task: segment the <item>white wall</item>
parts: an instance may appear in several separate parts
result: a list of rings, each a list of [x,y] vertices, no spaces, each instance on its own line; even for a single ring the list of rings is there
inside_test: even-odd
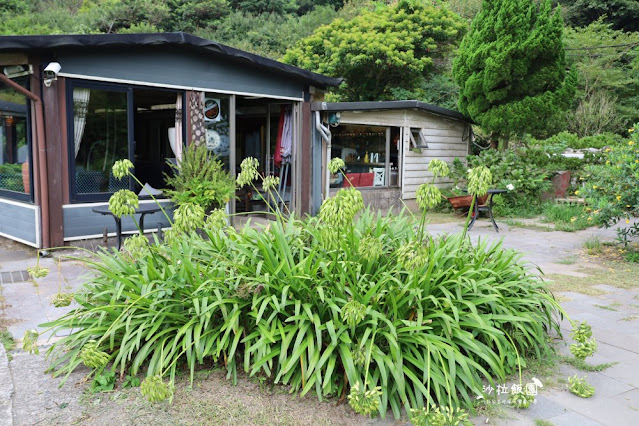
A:
[[[402,196],[403,199],[415,199],[417,186],[431,181],[432,175],[426,170],[431,159],[438,158],[452,165],[455,158],[464,159],[470,153],[469,125],[464,122],[419,110],[388,110],[384,111],[341,112],[340,123],[347,124],[363,124],[402,127],[402,152],[400,156],[400,169]],[[410,128],[423,129],[429,147],[418,152],[410,150]],[[440,179],[435,183],[441,187],[452,184],[450,179]]]

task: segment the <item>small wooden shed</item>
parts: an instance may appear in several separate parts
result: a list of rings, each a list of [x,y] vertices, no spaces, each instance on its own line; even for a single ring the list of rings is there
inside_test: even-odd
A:
[[[326,102],[313,102],[312,109],[316,115],[314,146],[314,194],[326,194],[328,184],[330,193],[350,184],[338,176],[327,176],[327,159],[338,157],[345,161],[348,181],[361,190],[368,205],[382,209],[401,204],[400,200],[415,199],[418,186],[431,180],[433,176],[426,170],[430,161],[437,158],[451,164],[455,158],[464,159],[469,153],[473,137],[471,120],[457,112],[414,100],[399,101],[330,103]],[[451,180],[439,179],[436,185],[445,186],[452,184]],[[322,200],[317,198],[313,200],[314,210],[318,210]],[[321,127],[330,131],[329,141],[322,133]]]

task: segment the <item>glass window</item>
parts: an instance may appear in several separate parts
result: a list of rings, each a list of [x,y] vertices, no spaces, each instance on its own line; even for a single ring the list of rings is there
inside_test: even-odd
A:
[[[30,200],[31,189],[30,164],[31,155],[28,118],[28,101],[26,97],[5,84],[0,83],[0,195],[12,198]],[[15,80],[24,87],[28,83],[26,79]]]
[[[204,98],[203,125],[205,129],[205,142],[209,151],[216,156],[224,164],[227,169],[230,169],[230,96],[211,93],[206,93]]]
[[[123,91],[114,91],[90,88],[74,87],[72,93],[73,109],[74,113],[72,138],[73,144],[71,148],[75,166],[75,194],[111,193],[121,189],[128,188],[128,182],[115,179],[112,175],[111,169],[114,163],[119,160],[129,158],[127,92]]]
[[[352,185],[358,187],[382,187],[398,185],[398,158],[399,128],[392,128],[379,126],[351,125],[345,124],[332,129],[332,145],[331,158],[341,158],[346,164],[346,181],[341,174],[333,175],[331,182],[331,187],[338,187]]]

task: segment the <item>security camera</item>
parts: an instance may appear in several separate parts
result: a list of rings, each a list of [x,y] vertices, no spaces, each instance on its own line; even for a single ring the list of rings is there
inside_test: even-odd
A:
[[[43,78],[44,76],[43,82],[46,87],[51,87],[52,81],[57,80],[57,77],[61,69],[61,65],[57,62],[51,62],[46,67],[43,72]]]
[[[45,79],[55,80],[57,77],[61,69],[61,65],[57,62],[50,62],[44,70],[43,74]]]

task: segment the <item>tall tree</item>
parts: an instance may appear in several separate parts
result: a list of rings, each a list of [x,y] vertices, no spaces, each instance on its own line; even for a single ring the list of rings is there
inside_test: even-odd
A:
[[[574,96],[577,75],[567,74],[563,41],[563,21],[559,9],[552,13],[551,0],[542,0],[538,7],[531,0],[485,0],[479,13],[472,22],[470,31],[461,43],[458,56],[453,62],[453,77],[460,87],[459,110],[470,117],[486,131],[491,133],[506,146],[509,137],[514,134],[530,133],[543,136],[549,123],[570,107]]]
[[[377,11],[366,12],[349,20],[338,19],[320,28],[309,37],[302,40],[293,48],[288,50],[283,60],[294,65],[331,76],[343,77],[345,82],[337,93],[339,99],[351,101],[388,99],[393,97],[393,89],[400,88],[411,90],[419,86],[434,67],[434,59],[443,57],[455,47],[465,31],[466,25],[463,19],[443,6],[431,6],[429,2],[417,0],[399,0],[396,5],[380,7]]]
[[[565,17],[568,24],[575,26],[586,26],[599,19],[604,18],[606,22],[611,24],[613,29],[629,31],[639,31],[639,1],[635,0],[560,0],[560,2],[565,8]]]

